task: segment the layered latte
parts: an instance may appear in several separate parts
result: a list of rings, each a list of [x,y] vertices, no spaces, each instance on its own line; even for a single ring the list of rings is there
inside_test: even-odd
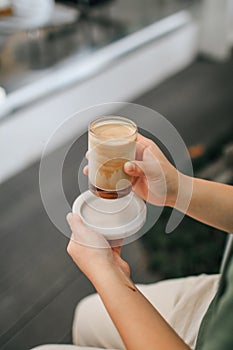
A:
[[[131,178],[125,173],[123,169],[125,162],[136,159],[135,158],[137,131],[137,125],[128,119],[123,117],[111,117],[98,118],[90,124],[89,131],[89,143],[88,147],[89,151],[89,157],[88,161],[89,171],[89,189],[95,194],[100,197],[108,199],[113,199],[122,197],[128,194],[131,190]]]

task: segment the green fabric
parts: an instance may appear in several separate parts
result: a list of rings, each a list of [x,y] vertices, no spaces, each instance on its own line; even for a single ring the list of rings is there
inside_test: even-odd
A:
[[[225,267],[222,274],[218,291],[215,297],[211,303],[203,319],[199,332],[196,346],[194,350],[233,350],[233,246],[229,253],[229,255]]]

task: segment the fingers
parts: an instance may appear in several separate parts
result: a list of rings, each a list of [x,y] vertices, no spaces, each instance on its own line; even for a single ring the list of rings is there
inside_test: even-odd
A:
[[[89,157],[90,151],[88,150],[85,155],[85,156],[88,161]]]
[[[69,213],[66,218],[67,218],[67,221],[71,229],[74,234],[81,228],[83,227],[81,226],[84,226],[82,222],[80,217],[78,215],[71,213]]]
[[[86,175],[87,177],[88,173],[88,166],[86,165],[83,170],[84,175]],[[90,151],[88,150],[85,155],[85,156],[87,160],[89,159]]]
[[[150,146],[153,142],[152,140],[147,138],[140,134],[138,134],[137,137],[137,142],[138,142],[146,147],[146,146]]]
[[[109,248],[109,245],[107,241],[102,234],[99,233],[89,228],[85,225],[83,223],[81,219],[77,214],[73,213],[69,213],[67,216],[67,220],[70,226],[72,233],[71,240],[76,243],[80,245],[86,246],[94,248]]]
[[[137,138],[136,147],[136,160],[142,161],[140,160],[145,160],[145,156],[147,153],[147,158],[151,158],[152,159],[153,157],[158,159],[159,160],[165,160],[166,158],[165,156],[157,144],[151,140],[139,134]],[[149,152],[146,151],[150,151],[150,155],[149,157]]]
[[[142,160],[143,158],[143,154],[146,147],[144,145],[137,141],[136,144],[136,150],[135,159],[138,160]]]
[[[72,232],[69,243],[67,247],[67,251],[69,255],[73,258],[73,255],[76,248],[75,245],[76,239],[75,235],[76,237],[78,233],[78,227],[76,223],[76,222],[73,217],[73,213],[69,213],[66,217],[68,223],[70,227]],[[76,218],[79,226],[79,221],[81,221],[79,217],[78,218]]]
[[[117,239],[119,240],[115,240],[109,241],[109,243],[113,251],[120,255],[122,247],[123,241],[123,239]]]
[[[86,165],[83,170],[84,175],[88,175],[88,166]]]
[[[142,160],[145,149],[153,145],[154,144],[153,141],[147,138],[146,138],[140,134],[138,134],[136,144],[136,159],[138,160]]]

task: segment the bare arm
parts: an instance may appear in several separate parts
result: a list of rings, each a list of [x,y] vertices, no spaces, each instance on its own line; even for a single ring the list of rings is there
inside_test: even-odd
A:
[[[79,217],[74,214],[69,214],[68,219],[75,241],[71,240],[67,248],[68,252],[74,261],[90,280],[94,286],[101,298],[124,343],[127,350],[191,350],[168,324],[153,306],[136,287],[129,276],[129,265],[120,258],[120,248],[111,248],[102,236],[84,226]],[[86,246],[87,242],[92,245],[92,247]]]
[[[134,177],[134,191],[141,197],[147,201],[155,205],[166,205],[177,209],[194,218],[199,221],[228,232],[233,232],[233,186],[222,184],[200,179],[189,177],[178,172],[169,162],[155,143],[139,134],[137,144],[137,160],[125,165],[125,172]],[[193,189],[190,203],[186,210],[183,209],[182,205],[189,200],[190,190],[193,184]],[[178,188],[182,196],[176,204]]]
[[[217,228],[224,231],[229,232],[233,232],[233,186],[218,183],[200,179],[194,177],[193,182],[193,191],[191,201],[186,214],[195,219],[209,225]],[[183,194],[185,197],[185,192],[186,184],[188,179],[186,175],[182,175],[181,183],[183,187]],[[173,202],[170,203],[170,207],[174,205],[175,196]],[[179,210],[179,207],[176,208]]]
[[[124,275],[121,270],[114,268],[106,274],[104,279],[98,279],[98,276],[93,283],[119,333],[125,345],[127,350],[140,350],[144,349],[157,350],[186,350],[190,349],[184,342],[167,323],[159,313],[140,292],[133,283],[133,282]]]

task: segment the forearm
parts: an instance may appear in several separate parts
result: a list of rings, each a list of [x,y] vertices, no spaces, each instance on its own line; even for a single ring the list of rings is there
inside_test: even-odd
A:
[[[166,322],[158,312],[140,292],[129,278],[117,267],[115,268],[107,269],[104,273],[104,277],[100,274],[94,278],[93,283],[120,335],[127,349],[128,350],[139,350],[143,349],[158,350],[188,350],[189,348],[183,341]]]
[[[224,231],[229,232],[233,232],[233,186],[227,185],[205,180],[194,178],[193,181],[193,190],[191,200],[187,210],[186,214],[195,219],[209,225],[217,228]],[[180,187],[182,186],[181,190],[184,200],[186,195],[186,187],[190,185],[190,178],[182,174]],[[182,211],[178,202],[176,208]]]

